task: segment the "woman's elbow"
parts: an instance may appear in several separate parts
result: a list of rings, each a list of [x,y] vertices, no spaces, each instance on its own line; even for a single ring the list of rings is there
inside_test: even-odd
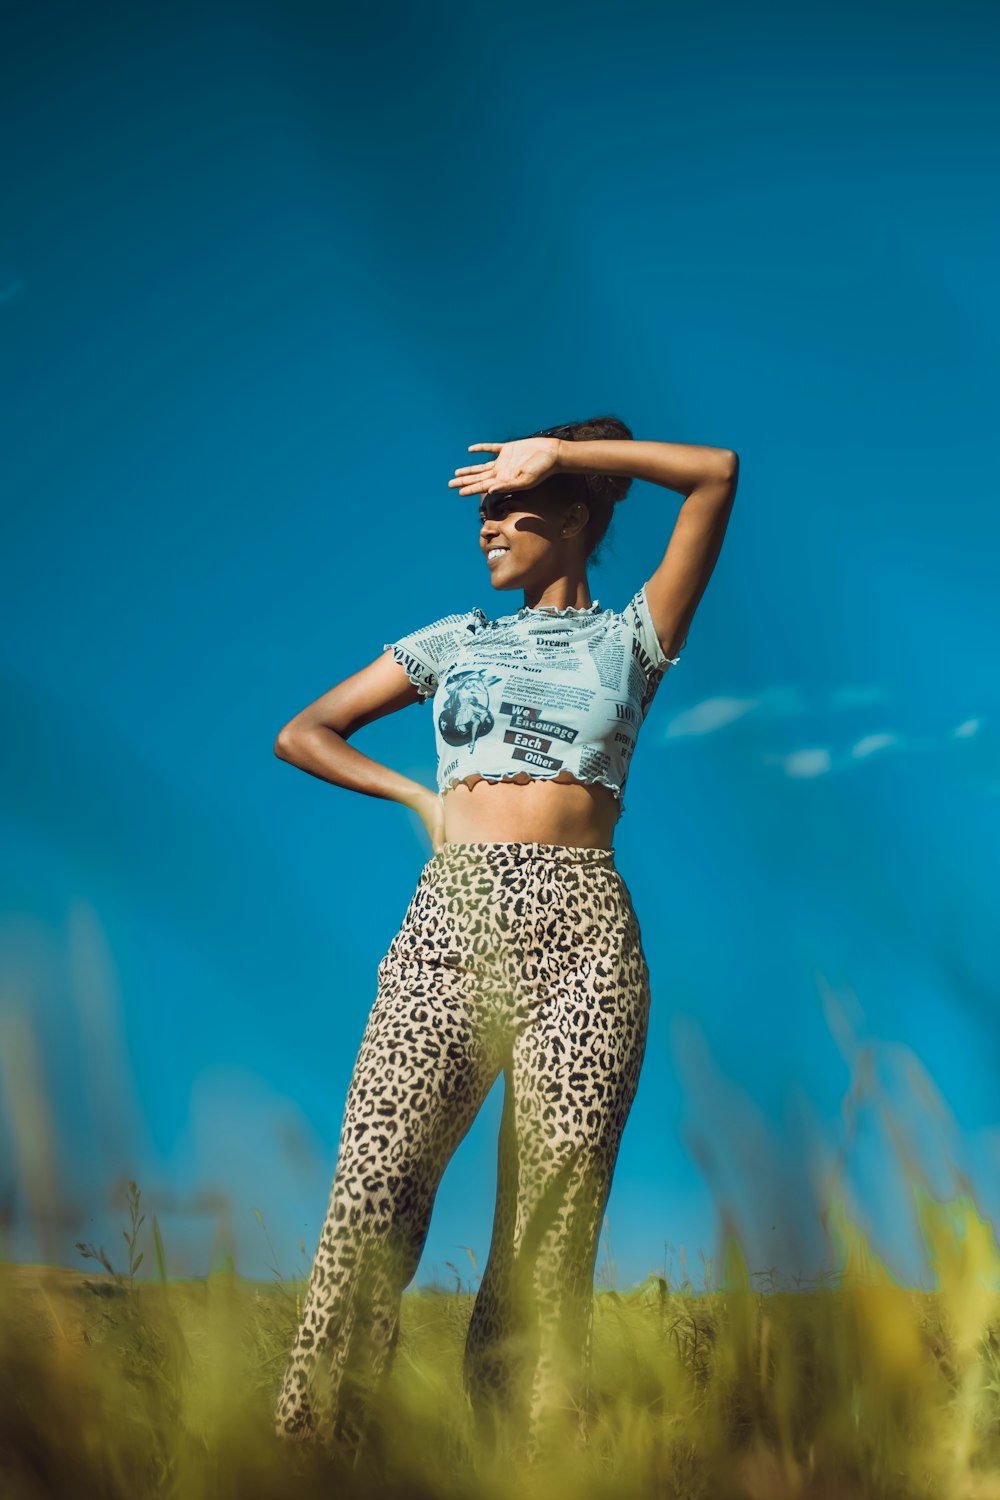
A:
[[[294,760],[295,733],[289,724],[281,729],[276,738],[273,747],[274,753],[278,758],[288,761]]]

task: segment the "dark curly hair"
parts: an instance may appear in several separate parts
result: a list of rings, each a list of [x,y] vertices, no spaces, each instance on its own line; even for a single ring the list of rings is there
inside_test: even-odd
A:
[[[579,474],[558,473],[549,477],[537,488],[552,500],[569,504],[578,500],[586,504],[589,514],[585,535],[588,562],[599,563],[598,550],[609,528],[615,504],[625,498],[632,483],[631,476],[597,473]],[[523,436],[549,436],[571,441],[604,440],[631,440],[632,433],[628,426],[616,417],[606,415],[533,432]]]

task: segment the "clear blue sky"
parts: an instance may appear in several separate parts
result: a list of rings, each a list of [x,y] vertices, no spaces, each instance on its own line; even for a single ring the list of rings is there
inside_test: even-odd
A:
[[[809,1276],[831,1263],[820,1207],[838,1170],[852,1211],[900,1277],[926,1272],[892,1135],[895,1121],[935,1192],[970,1181],[991,1218],[1000,1214],[1000,1044],[995,941],[1000,773],[996,647],[998,288],[996,13],[980,4],[571,5],[533,5],[354,8],[302,4],[24,7],[7,21],[0,317],[4,387],[3,681],[0,1184],[6,1256],[77,1264],[81,1237],[125,1254],[110,1184],[134,1175],[162,1228],[171,1271],[202,1275],[229,1244],[244,1276],[270,1274],[258,1209],[284,1276],[308,1270],[326,1207],[345,1093],[382,957],[429,853],[422,830],[397,806],[340,791],[275,759],[272,740],[288,718],[407,629],[476,604],[495,617],[523,600],[493,593],[476,541],[475,502],[446,488],[470,443],[611,411],[642,437],[736,448],[741,485],[724,550],[678,666],[666,678],[642,731],[616,847],[642,926],[655,997],[647,1057],[608,1209],[618,1283],[662,1269],[700,1281],[727,1221],[739,1226],[752,1268]],[[498,1090],[444,1177],[418,1282],[484,1257],[491,1223]],[[662,557],[681,497],[636,482],[590,590],[619,609]],[[362,732],[360,748],[431,784],[433,726],[416,705]]]

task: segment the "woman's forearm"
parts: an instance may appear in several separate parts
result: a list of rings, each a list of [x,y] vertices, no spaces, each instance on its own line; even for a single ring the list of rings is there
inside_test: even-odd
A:
[[[656,483],[686,496],[704,481],[732,477],[738,462],[737,456],[732,450],[707,446],[654,441],[621,439],[572,441],[560,440],[556,470],[569,473],[605,473],[632,477]]]
[[[316,725],[307,729],[302,729],[275,742],[275,754],[312,775],[338,786],[367,795],[397,802],[414,809],[421,801],[435,795],[430,789],[376,761],[357,750],[332,728]]]

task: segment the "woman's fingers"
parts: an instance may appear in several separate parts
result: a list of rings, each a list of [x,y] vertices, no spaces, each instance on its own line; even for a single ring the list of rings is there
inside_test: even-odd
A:
[[[519,471],[514,475],[503,479],[492,469],[487,473],[477,473],[473,471],[456,471],[456,477],[448,481],[448,487],[459,488],[461,493],[478,493],[485,489],[512,491],[534,488],[540,481],[534,476]]]
[[[458,488],[461,494],[479,493],[483,492],[483,486],[494,482],[496,477],[494,463],[483,464],[455,470],[455,478],[447,482],[449,487]]]
[[[490,483],[481,481],[479,482],[468,482],[457,492],[462,495],[483,493],[486,494],[490,493]],[[492,486],[497,489],[500,486]]]
[[[491,477],[494,473],[494,464],[455,470],[455,478],[449,481],[449,487],[453,487],[464,482],[468,482],[473,478],[480,478]]]

